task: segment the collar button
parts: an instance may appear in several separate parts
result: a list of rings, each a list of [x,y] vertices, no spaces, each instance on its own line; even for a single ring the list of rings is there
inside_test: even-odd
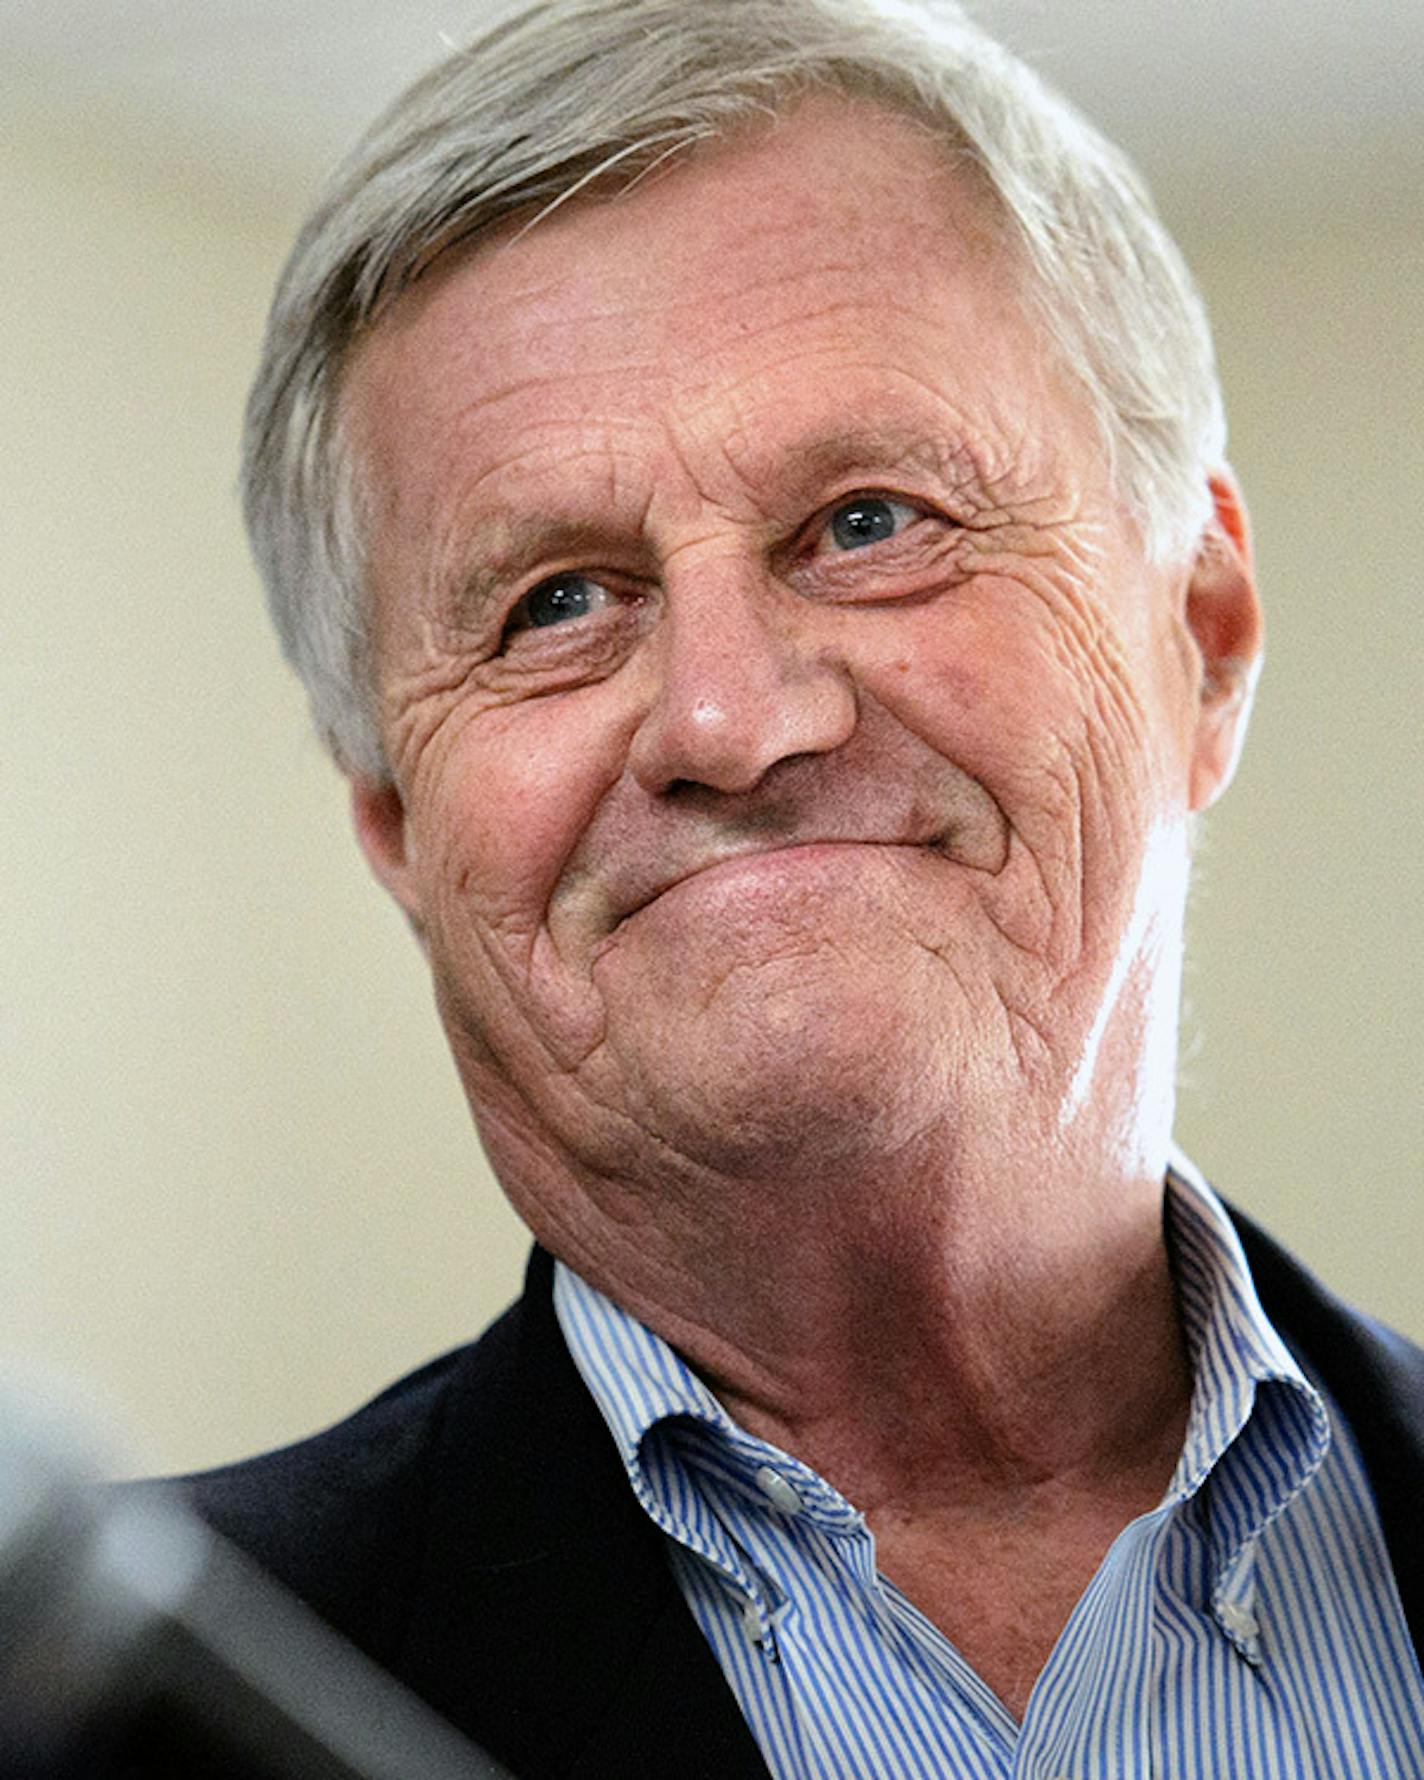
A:
[[[765,1465],[758,1468],[755,1474],[755,1481],[763,1496],[773,1508],[784,1514],[793,1515],[801,1512],[803,1504],[799,1494],[792,1483],[771,1466]]]

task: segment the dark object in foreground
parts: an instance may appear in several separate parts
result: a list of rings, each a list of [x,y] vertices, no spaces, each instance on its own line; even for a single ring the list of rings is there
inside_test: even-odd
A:
[[[506,1770],[476,1749],[173,1499],[154,1492],[106,1492],[29,1430],[29,1416],[7,1400],[0,1423],[0,1776],[5,1780],[304,1780],[510,1780]]]

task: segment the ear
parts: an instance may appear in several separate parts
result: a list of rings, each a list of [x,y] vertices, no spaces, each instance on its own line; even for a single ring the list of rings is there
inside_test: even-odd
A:
[[[376,878],[401,907],[423,945],[424,935],[419,894],[405,808],[400,792],[394,784],[353,776],[350,781],[353,824],[360,847]]]
[[[1263,621],[1255,583],[1248,516],[1233,472],[1224,467],[1207,479],[1214,508],[1201,536],[1187,588],[1185,621],[1200,658],[1199,708],[1191,762],[1189,801],[1193,813],[1207,809],[1231,781],[1244,739],[1253,695],[1262,660]]]

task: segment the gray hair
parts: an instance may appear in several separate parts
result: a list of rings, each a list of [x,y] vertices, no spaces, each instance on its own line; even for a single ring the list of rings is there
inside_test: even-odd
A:
[[[1191,549],[1210,509],[1205,477],[1224,452],[1225,422],[1206,317],[1188,272],[1130,162],[949,0],[526,0],[402,95],[335,172],[297,241],[279,284],[247,413],[242,482],[249,535],[285,652],[305,683],[320,734],[346,770],[378,780],[388,776],[376,710],[363,556],[360,478],[340,423],[341,372],[358,337],[440,251],[480,237],[513,218],[532,219],[609,178],[633,180],[659,161],[818,90],[874,99],[929,124],[951,153],[972,166],[1027,270],[1027,297],[1090,400],[1117,489],[1157,561]]]

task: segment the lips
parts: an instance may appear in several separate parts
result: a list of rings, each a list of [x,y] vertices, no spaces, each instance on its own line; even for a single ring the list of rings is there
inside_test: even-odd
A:
[[[951,836],[944,833],[933,833],[922,838],[887,835],[806,835],[793,839],[767,838],[715,849],[702,858],[678,868],[660,871],[615,918],[619,921],[629,919],[670,890],[740,861],[773,854],[866,848],[927,851],[954,858]]]
[[[550,901],[555,926],[596,942],[678,885],[740,860],[797,849],[868,848],[938,857],[962,867],[997,874],[1008,858],[1009,832],[1004,812],[981,780],[913,735],[864,694],[859,725],[852,739],[834,753],[798,755],[776,762],[749,793],[728,794],[690,780],[652,796],[627,772],[610,788],[568,860]]]
[[[875,800],[879,807],[873,815],[858,798],[838,810],[787,813],[788,819],[778,820],[765,809],[758,820],[703,822],[696,813],[662,826],[660,834],[639,837],[658,844],[620,849],[610,846],[608,867],[596,874],[604,905],[604,931],[612,930],[674,888],[736,862],[774,853],[864,848],[935,855],[968,868],[991,872],[1001,870],[1007,854],[1007,834],[1001,812],[982,787],[963,777],[952,798],[936,799],[936,808],[916,807],[916,800],[892,794]]]

